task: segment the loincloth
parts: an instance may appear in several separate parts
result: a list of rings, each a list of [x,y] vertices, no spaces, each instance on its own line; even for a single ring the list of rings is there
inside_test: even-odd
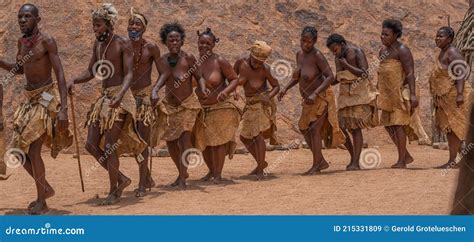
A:
[[[243,112],[242,118],[240,135],[247,139],[252,139],[260,134],[262,135],[264,139],[270,139],[270,144],[274,145],[279,143],[276,137],[277,126],[276,125],[276,114],[277,108],[274,99],[270,99],[269,101],[265,101],[261,95],[266,95],[266,93],[263,94],[250,97],[246,97],[246,103]]]
[[[131,90],[136,102],[136,121],[139,122],[143,122],[144,126],[148,126],[152,125],[155,119],[155,115],[151,104],[151,95],[152,85],[151,85],[139,90]]]
[[[202,108],[197,97],[194,91],[190,96],[185,99],[180,105],[174,106],[168,103],[166,99],[161,102],[158,107],[158,118],[156,124],[157,129],[152,131],[154,135],[153,139],[157,141],[152,141],[152,144],[156,144],[158,140],[162,139],[166,141],[172,141],[176,140],[181,137],[182,133],[187,131],[192,132],[198,115]]]
[[[240,112],[232,100],[232,98],[228,98],[226,101],[207,106],[203,106],[203,110],[199,114],[194,130],[196,148],[202,151],[209,146],[218,146],[226,144],[226,154],[232,159],[236,146],[235,137],[236,130],[238,129],[240,121]]]
[[[467,130],[469,122],[468,117],[469,106],[471,102],[470,93],[471,95],[471,84],[467,81],[465,81],[463,94],[464,98],[464,103],[458,107],[456,103],[457,91],[455,82],[450,77],[447,70],[442,68],[439,63],[437,64],[431,73],[429,82],[430,84],[430,89],[433,99],[435,123],[435,127],[440,131],[446,134],[452,132],[461,140],[465,140],[467,134]]]
[[[327,113],[326,119],[321,132],[321,136],[325,143],[327,147],[332,147],[336,146],[345,142],[345,137],[343,133],[339,126],[338,118],[336,110],[335,99],[332,89],[329,86],[325,91],[317,96],[313,104],[306,104],[303,100],[302,105],[302,112],[298,124],[299,128],[303,133],[307,131],[314,122],[318,120]]]
[[[336,78],[340,82],[338,99],[337,100],[339,125],[344,129],[368,128],[376,126],[378,123],[378,115],[376,107],[376,98],[378,93],[368,78],[360,78],[346,70],[345,71],[341,71],[336,74]]]
[[[60,151],[71,146],[73,141],[73,138],[70,131],[60,132],[57,131],[55,126],[57,115],[60,109],[61,104],[57,85],[52,83],[48,85],[31,91],[25,90],[24,93],[27,98],[26,102],[21,104],[14,114],[13,119],[13,136],[11,145],[11,148],[19,148],[27,154],[29,149],[30,144],[37,140],[46,134],[46,138],[44,144],[51,149],[51,156],[55,159]]]
[[[410,141],[418,139],[417,133],[412,124],[412,118],[410,114],[410,92],[408,85],[404,85],[405,78],[406,76],[401,63],[399,60],[391,59],[381,61],[378,70],[378,81],[377,85],[379,93],[377,100],[377,108],[381,110],[380,121],[380,125],[385,126],[404,126],[404,128]],[[418,91],[415,95],[419,96]]]
[[[129,88],[125,94],[118,108],[112,108],[109,106],[111,99],[121,91],[122,85],[117,86],[109,87],[101,90],[102,94],[91,106],[91,108],[87,115],[87,120],[85,126],[88,127],[92,125],[98,125],[100,129],[100,134],[102,135],[101,148],[105,150],[104,141],[105,137],[103,135],[106,131],[111,129],[115,122],[123,121],[124,123],[122,130],[115,146],[113,146],[117,155],[126,154],[133,154],[138,157],[147,147],[146,142],[142,139],[138,133],[136,125],[136,102]],[[124,120],[119,117],[123,115],[125,116]]]

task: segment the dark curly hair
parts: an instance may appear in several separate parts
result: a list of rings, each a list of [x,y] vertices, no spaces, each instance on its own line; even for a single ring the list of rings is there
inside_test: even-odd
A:
[[[205,35],[209,36],[213,39],[214,43],[217,43],[221,40],[215,36],[212,31],[208,26],[204,32],[197,31],[198,38],[199,37],[201,37]]]
[[[185,35],[185,31],[181,24],[177,23],[179,22],[174,22],[172,23],[167,23],[162,26],[160,30],[160,37],[163,44],[166,44],[166,42],[168,34],[174,31],[179,33],[181,35],[181,39],[184,43]]]
[[[387,28],[392,30],[395,35],[396,33],[397,38],[399,38],[402,36],[402,32],[403,28],[402,24],[399,20],[391,19],[386,19],[385,21],[384,19],[382,26],[383,28]]]
[[[342,35],[334,33],[329,36],[327,40],[326,45],[328,48],[333,44],[335,43],[340,44],[344,43],[345,44],[346,44],[346,40],[345,39]]]
[[[450,39],[451,37],[451,41],[453,41],[455,34],[454,30],[450,27],[446,26],[441,27],[438,31],[442,31],[446,33],[447,34]]]
[[[316,39],[318,35],[318,32],[316,28],[312,26],[305,26],[301,34],[302,35],[308,34],[314,39]]]

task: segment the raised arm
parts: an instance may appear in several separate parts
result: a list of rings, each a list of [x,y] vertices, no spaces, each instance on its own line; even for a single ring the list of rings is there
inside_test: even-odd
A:
[[[14,63],[8,63],[2,60],[0,60],[0,68],[1,68],[8,71],[12,74],[14,75],[18,74],[22,74],[24,73],[23,69],[23,65],[22,65],[18,62],[21,60],[20,49],[21,45],[19,40],[17,43],[17,49],[16,62]]]

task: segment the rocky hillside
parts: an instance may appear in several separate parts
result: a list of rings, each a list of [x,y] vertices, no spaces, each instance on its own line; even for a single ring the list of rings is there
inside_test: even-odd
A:
[[[210,27],[221,40],[217,45],[216,52],[226,57],[229,61],[234,62],[239,56],[246,55],[248,46],[256,39],[267,41],[274,49],[268,64],[280,59],[288,60],[294,66],[294,57],[299,48],[299,37],[301,29],[306,25],[316,26],[319,31],[317,47],[325,53],[332,66],[333,57],[325,46],[325,42],[328,35],[335,32],[339,33],[365,50],[370,63],[374,63],[381,44],[379,37],[381,29],[381,22],[387,18],[396,18],[404,23],[404,34],[402,39],[411,49],[414,55],[416,71],[421,89],[421,113],[426,132],[431,133],[430,102],[428,84],[428,76],[438,52],[434,42],[435,33],[439,27],[449,24],[457,29],[468,7],[467,0],[409,0],[393,1],[389,0],[377,1],[369,0],[275,1],[271,0],[231,1],[203,0],[199,1],[169,0],[156,1],[152,0],[122,1],[112,1],[120,12],[120,18],[116,32],[125,36],[129,10],[131,6],[138,7],[147,17],[150,22],[145,37],[151,41],[159,42],[159,28],[163,23],[177,20],[186,28],[187,36],[184,49],[197,55],[197,40],[196,31]],[[94,39],[90,14],[92,9],[101,3],[100,1],[73,1],[29,0],[40,8],[41,30],[54,36],[58,44],[67,79],[77,75],[85,69],[91,54],[91,49]],[[14,60],[16,52],[16,41],[20,36],[16,15],[19,7],[28,1],[10,0],[0,0],[0,57],[10,61]],[[301,136],[295,132],[295,125],[300,112],[298,91],[296,87],[283,102],[279,104],[279,137],[285,142]],[[83,126],[86,111],[98,94],[99,83],[92,80],[89,84],[81,85],[76,100],[76,110],[80,125]],[[24,78],[19,76],[13,84],[6,87],[6,95],[4,99],[4,113],[6,118],[10,118],[21,99],[20,96]],[[388,135],[381,135],[382,128],[376,128],[366,133],[370,144],[380,144],[388,142]],[[86,130],[81,129],[81,140],[84,141]],[[159,43],[162,53],[166,52],[165,46]],[[8,73],[2,70],[1,75]]]

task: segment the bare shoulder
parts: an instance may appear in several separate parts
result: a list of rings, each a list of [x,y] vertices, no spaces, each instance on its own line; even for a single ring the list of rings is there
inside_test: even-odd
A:
[[[168,56],[169,58],[169,53],[165,53],[167,54],[161,56],[158,60],[158,63],[161,64],[166,64],[167,62]]]
[[[152,42],[149,42],[147,41],[144,47],[150,50],[159,50],[159,48],[157,44]]]
[[[302,51],[300,50],[298,51],[297,51],[296,55],[296,59],[300,59],[298,58],[302,57]]]
[[[216,54],[217,56],[217,60],[220,66],[221,65],[230,65],[230,63],[222,56]]]
[[[399,48],[397,48],[400,53],[403,54],[411,54],[411,51],[409,47],[402,43],[397,47]]]
[[[127,38],[125,38],[121,36],[115,35],[116,36],[114,40],[116,40],[116,44],[117,43],[123,48],[131,48],[131,41]]]
[[[263,63],[263,67],[264,67],[266,73],[270,73],[271,72],[271,68],[269,64],[265,63]]]
[[[316,52],[315,50],[314,55],[317,59],[318,60],[326,60],[326,59],[323,53],[318,49],[316,49]]]
[[[183,57],[188,61],[195,62],[196,60],[195,56],[193,54],[185,52],[186,51],[182,51]]]
[[[56,42],[55,38],[47,33],[41,33],[41,35],[40,40],[42,44],[53,45],[57,44],[56,43]]]
[[[363,49],[358,46],[355,46],[354,44],[353,49],[355,54],[357,55],[364,54],[364,53]]]
[[[243,65],[246,61],[245,62],[246,58],[245,57],[241,57],[235,62],[235,66],[238,68],[241,68],[242,67],[242,63]]]
[[[454,47],[455,46],[450,46],[447,51],[447,54],[450,56],[456,56],[461,55],[461,53],[458,48]]]

